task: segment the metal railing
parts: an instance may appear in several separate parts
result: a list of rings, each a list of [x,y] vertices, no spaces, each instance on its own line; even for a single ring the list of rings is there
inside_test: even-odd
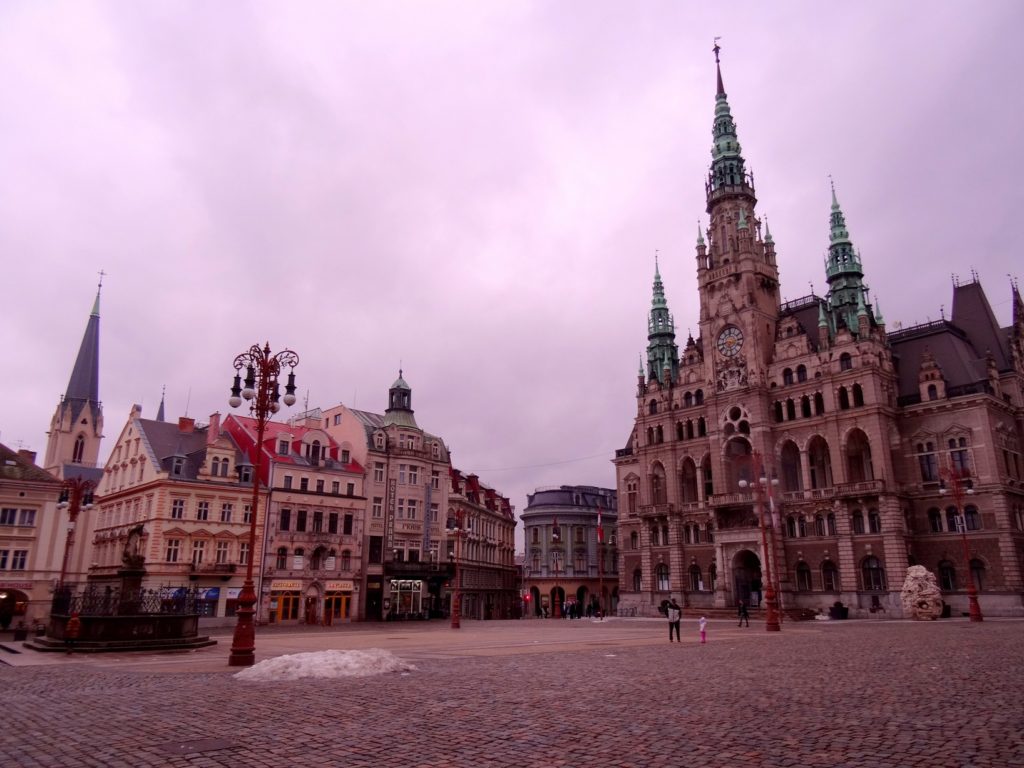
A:
[[[83,617],[102,616],[122,616],[151,614],[170,615],[185,615],[198,613],[200,589],[193,587],[179,587],[166,586],[158,588],[122,591],[121,589],[88,587],[82,593],[66,588],[59,588],[55,591],[51,604],[51,615],[66,616],[76,613]]]

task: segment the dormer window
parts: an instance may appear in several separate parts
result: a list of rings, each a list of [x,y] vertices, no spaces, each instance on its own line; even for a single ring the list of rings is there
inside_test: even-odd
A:
[[[278,455],[285,456],[289,455],[289,444],[287,440],[278,440]]]
[[[185,461],[183,457],[174,457],[172,461],[172,475],[176,476],[180,476],[182,474],[184,466],[184,461]]]
[[[350,464],[350,451],[343,449],[341,452],[341,458],[340,460],[342,464]]]
[[[251,482],[252,478],[252,467],[248,466],[243,466],[238,468],[240,482],[245,483]]]

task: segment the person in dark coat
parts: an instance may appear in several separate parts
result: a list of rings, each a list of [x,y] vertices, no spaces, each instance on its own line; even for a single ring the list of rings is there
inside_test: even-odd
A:
[[[749,628],[749,611],[745,600],[740,600],[738,610],[739,622],[738,626],[742,627],[745,621],[747,627]]]

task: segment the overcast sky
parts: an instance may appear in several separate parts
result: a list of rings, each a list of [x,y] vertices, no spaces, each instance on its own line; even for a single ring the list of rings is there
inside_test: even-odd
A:
[[[655,250],[681,340],[697,322],[695,239],[709,163],[715,84],[712,38],[721,36],[723,76],[745,156],[776,243],[784,298],[824,291],[831,173],[867,278],[890,328],[938,319],[951,300],[951,274],[978,272],[1001,324],[1009,323],[1009,273],[1020,273],[1024,170],[1021,152],[1024,3],[897,3],[467,2],[3,3],[0,7],[0,247],[4,266],[3,378],[0,441],[43,452],[50,418],[66,385],[103,268],[100,387],[106,422],[105,456],[135,402],[152,418],[166,384],[168,417],[226,412],[234,355],[263,340],[299,353],[300,400],[381,412],[401,364],[419,424],[449,443],[455,464],[507,495],[520,512],[534,488],[570,482],[614,486],[613,451],[625,445],[632,425],[638,356],[645,348]]]

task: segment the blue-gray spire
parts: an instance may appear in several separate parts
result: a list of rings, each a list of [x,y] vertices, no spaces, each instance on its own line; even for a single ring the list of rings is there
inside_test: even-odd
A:
[[[71,405],[73,419],[77,420],[78,415],[88,403],[95,411],[99,406],[98,378],[99,370],[99,316],[100,288],[97,292],[95,300],[71,375],[64,396],[64,402]]]

